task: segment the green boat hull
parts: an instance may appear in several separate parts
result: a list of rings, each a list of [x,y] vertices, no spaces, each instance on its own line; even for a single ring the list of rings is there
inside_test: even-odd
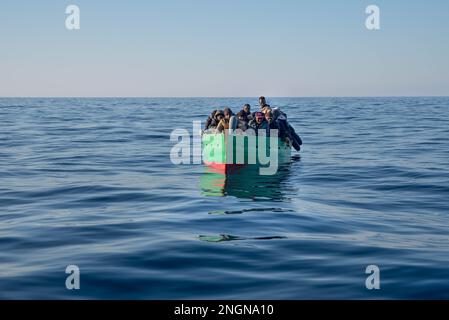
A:
[[[277,137],[255,136],[227,134],[223,133],[219,134],[215,133],[204,133],[202,136],[202,142],[203,160],[205,164],[221,173],[227,173],[239,168],[250,165],[262,166],[263,167],[275,164],[280,165],[291,162],[291,142],[283,140]]]

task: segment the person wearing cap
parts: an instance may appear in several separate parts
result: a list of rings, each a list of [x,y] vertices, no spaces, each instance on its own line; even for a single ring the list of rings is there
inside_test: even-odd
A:
[[[225,130],[229,129],[229,123],[230,119],[233,115],[233,113],[231,109],[229,108],[225,108],[223,112],[224,116],[219,123],[217,127],[217,129],[219,132],[223,132]]]

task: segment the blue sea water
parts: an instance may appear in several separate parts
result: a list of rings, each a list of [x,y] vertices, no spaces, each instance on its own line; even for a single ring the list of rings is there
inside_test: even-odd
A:
[[[192,121],[205,119],[212,109],[231,105],[235,112],[244,103],[256,104],[257,99],[218,99],[212,98],[178,99],[46,99],[0,98],[0,298],[5,299],[105,299],[304,299],[449,298],[449,98],[275,98],[268,102],[284,110],[304,142],[301,153],[293,152],[292,163],[272,177],[244,176],[227,177],[209,172],[203,165],[173,165],[170,161],[170,133],[175,128],[192,129]],[[77,265],[81,272],[81,290],[66,290],[67,265]],[[366,290],[367,265],[377,265],[380,269],[381,290]]]

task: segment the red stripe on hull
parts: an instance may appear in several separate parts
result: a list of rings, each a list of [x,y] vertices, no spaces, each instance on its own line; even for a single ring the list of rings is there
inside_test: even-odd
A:
[[[245,164],[227,164],[211,162],[205,162],[206,165],[210,167],[214,171],[221,174],[231,174],[235,172],[244,167],[245,167]]]

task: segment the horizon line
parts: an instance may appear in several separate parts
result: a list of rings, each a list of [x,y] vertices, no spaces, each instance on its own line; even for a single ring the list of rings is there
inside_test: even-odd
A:
[[[258,98],[261,96],[0,96],[0,99],[213,99],[233,99],[254,98]],[[269,99],[278,98],[449,98],[449,95],[381,95],[377,96],[371,95],[362,95],[358,96],[343,95],[341,96],[264,96]]]

